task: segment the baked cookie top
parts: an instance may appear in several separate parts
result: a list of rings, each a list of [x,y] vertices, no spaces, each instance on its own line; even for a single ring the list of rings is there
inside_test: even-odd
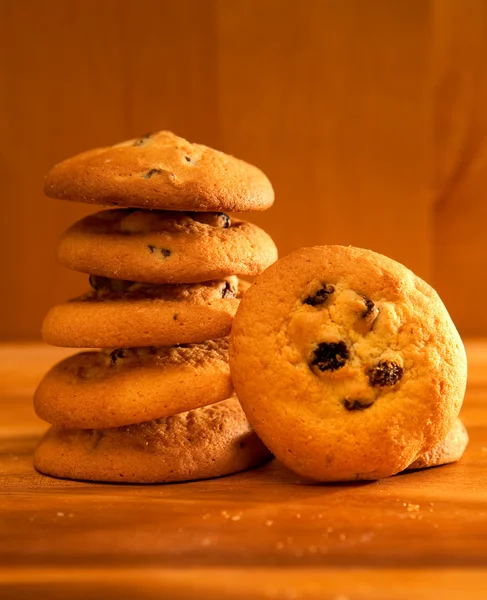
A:
[[[275,455],[300,474],[321,480],[373,479],[394,474],[406,468],[419,456],[443,440],[452,426],[462,403],[466,380],[466,359],[462,342],[441,300],[433,289],[401,264],[372,251],[342,246],[303,248],[279,261],[258,277],[241,302],[232,328],[231,369],[236,392],[253,426]]]
[[[45,192],[48,197],[91,203],[172,210],[215,211],[231,211],[236,212],[265,210],[273,204],[274,194],[271,184],[262,171],[246,162],[200,144],[193,144],[167,131],[160,131],[111,146],[86,151],[55,165],[45,178]]]
[[[221,338],[229,334],[234,315],[238,307],[239,299],[249,284],[234,277],[194,284],[158,285],[93,276],[89,277],[92,290],[84,295],[53,307],[45,317],[42,328],[43,340],[50,344],[61,346],[84,348],[104,348],[172,345],[198,342]]]
[[[74,270],[110,278],[155,283],[190,283],[222,278],[232,275],[255,276],[277,259],[277,250],[270,236],[257,226],[245,221],[231,218],[224,213],[198,213],[129,209],[114,209],[99,212],[83,218],[68,229],[61,238],[58,250],[58,258],[63,265]]]

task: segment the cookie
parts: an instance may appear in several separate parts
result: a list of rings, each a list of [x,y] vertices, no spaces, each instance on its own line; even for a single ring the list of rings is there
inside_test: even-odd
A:
[[[244,281],[240,286],[237,276],[197,284],[155,285],[91,276],[90,283],[93,289],[84,295],[54,307],[48,313],[43,323],[42,332],[44,341],[52,345],[83,348],[102,348],[156,346],[194,343],[223,337],[229,334],[234,315],[239,303],[239,292],[249,286]]]
[[[59,261],[68,268],[87,273],[111,278],[162,284],[199,282],[222,278],[232,275],[255,276],[276,260],[278,251],[269,235],[255,225],[244,221],[233,219],[222,213],[185,213],[123,209],[115,209],[100,212],[84,218],[73,225],[62,236],[58,250]]]
[[[430,467],[438,466],[458,461],[462,456],[468,444],[469,438],[467,431],[461,420],[457,418],[453,427],[447,435],[445,439],[429,451],[417,458],[406,470],[420,469]]]
[[[35,467],[43,473],[64,478],[110,482],[155,483],[195,480],[226,475],[260,465],[270,459],[270,454],[250,426],[235,396],[234,397],[215,404],[166,418],[120,428],[95,430],[51,428],[37,447],[34,458]]]
[[[199,144],[193,144],[167,131],[161,131],[108,147],[90,150],[57,164],[47,175],[45,181],[45,193],[48,197],[91,203],[170,210],[225,211],[238,212],[266,210],[274,202],[274,193],[270,182],[259,169],[241,160]]]
[[[251,423],[266,445],[282,462],[301,475],[320,481],[333,481],[382,478],[403,471],[420,455],[430,451],[443,440],[453,426],[463,400],[466,382],[466,358],[463,344],[445,307],[433,289],[401,264],[368,250],[339,246],[303,248],[279,261],[258,277],[242,299],[232,327],[230,356],[231,372],[236,392]]]
[[[228,339],[223,339],[181,346],[120,349],[83,352],[67,358],[56,365],[45,375],[34,394],[34,405],[36,412],[41,419],[58,426],[74,428],[109,428],[144,422],[176,414],[228,398],[233,392],[227,359]]]

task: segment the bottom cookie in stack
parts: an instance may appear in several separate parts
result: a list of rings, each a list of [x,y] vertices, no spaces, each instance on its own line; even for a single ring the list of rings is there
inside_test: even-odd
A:
[[[110,482],[155,483],[195,480],[226,475],[260,465],[270,458],[270,453],[251,428],[235,396],[220,402],[169,417],[133,425],[116,428],[95,430],[61,428],[56,426],[50,428],[36,450],[34,460],[36,468],[43,473],[64,478]]]

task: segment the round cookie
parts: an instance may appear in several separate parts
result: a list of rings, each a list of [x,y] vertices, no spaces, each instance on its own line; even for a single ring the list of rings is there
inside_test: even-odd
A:
[[[44,376],[34,395],[34,408],[40,418],[55,425],[72,428],[110,428],[143,422],[168,416],[209,404],[228,398],[233,392],[228,363],[228,339],[223,339],[182,346],[134,348],[83,352],[67,358],[56,365]]]
[[[59,262],[68,268],[87,273],[110,278],[162,284],[199,282],[222,278],[232,275],[255,276],[277,259],[277,250],[269,235],[253,224],[239,220],[232,220],[223,213],[193,213],[123,209],[115,209],[100,212],[83,218],[67,230],[62,237],[58,249]]]
[[[419,457],[407,468],[407,470],[420,469],[430,467],[438,466],[458,461],[462,456],[468,444],[469,438],[467,430],[461,420],[457,418],[453,427],[447,435],[445,439],[432,449]]]
[[[215,404],[166,418],[121,428],[94,430],[51,428],[39,444],[35,452],[34,461],[35,467],[43,473],[58,477],[110,482],[155,483],[195,480],[226,475],[260,465],[270,459],[270,454],[250,426],[237,400],[234,397]]]
[[[432,288],[402,265],[386,257],[367,250],[341,246],[303,248],[279,261],[258,277],[242,299],[232,327],[230,357],[232,377],[237,395],[252,425],[269,449],[287,466],[304,476],[321,481],[333,481],[382,478],[405,470],[418,456],[433,449],[452,428],[462,403],[466,384],[466,357],[462,342],[441,300]]]
[[[91,276],[90,283],[93,289],[84,295],[54,307],[49,311],[43,323],[42,332],[44,341],[52,345],[83,348],[100,348],[158,346],[201,342],[207,340],[220,338],[229,334],[234,315],[238,307],[240,292],[249,285],[242,281],[240,286],[237,276],[197,284],[155,285]]]
[[[274,194],[271,184],[262,171],[246,162],[199,144],[193,144],[167,131],[160,131],[108,147],[90,150],[59,163],[45,177],[45,193],[48,197],[91,203],[171,210],[227,211],[234,212],[256,211],[268,209],[274,201]]]

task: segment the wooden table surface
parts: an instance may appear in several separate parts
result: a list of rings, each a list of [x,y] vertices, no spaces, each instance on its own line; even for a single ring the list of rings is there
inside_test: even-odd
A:
[[[461,463],[397,476],[380,482],[331,485],[309,484],[274,461],[260,468],[225,478],[192,483],[143,486],[87,483],[58,480],[37,474],[32,465],[32,452],[46,425],[36,418],[31,407],[34,387],[48,367],[71,351],[36,345],[0,346],[0,599],[55,598],[196,598],[200,599],[247,598],[362,600],[366,599],[487,598],[487,367],[487,340],[467,343],[470,367],[468,392],[462,414],[472,440]]]

